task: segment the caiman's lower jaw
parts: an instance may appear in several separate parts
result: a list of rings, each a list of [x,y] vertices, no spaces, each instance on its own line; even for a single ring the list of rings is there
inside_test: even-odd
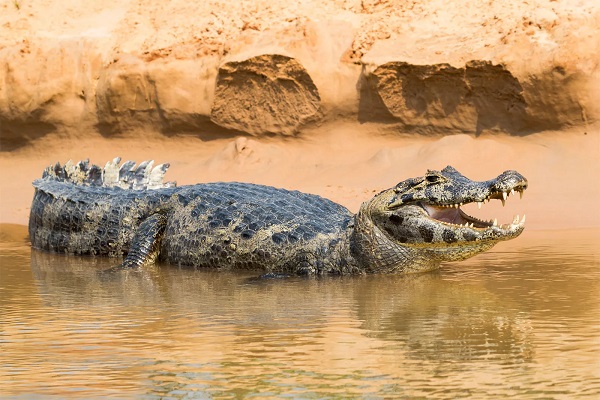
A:
[[[435,205],[424,202],[420,202],[419,204],[427,214],[429,218],[439,223],[456,231],[471,232],[471,236],[476,240],[489,239],[507,239],[518,236],[523,230],[525,222],[525,214],[522,218],[517,214],[510,223],[499,224],[497,218],[486,221],[466,214],[460,208],[464,203],[448,205]],[[500,199],[504,205],[507,197],[507,193],[495,194],[477,202],[480,209],[482,204],[491,199]],[[522,197],[522,189],[520,193]]]
[[[462,227],[482,231],[495,227],[501,230],[510,231],[524,226],[525,222],[525,214],[522,218],[518,215],[514,216],[512,223],[502,224],[498,224],[497,219],[485,221],[469,215],[462,211],[458,205],[456,208],[451,207],[437,206],[420,202],[421,207],[425,210],[430,218],[437,221],[454,228],[458,228]]]

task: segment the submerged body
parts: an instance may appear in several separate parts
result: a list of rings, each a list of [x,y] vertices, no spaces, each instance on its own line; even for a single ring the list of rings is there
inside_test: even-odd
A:
[[[459,210],[459,204],[485,201],[496,198],[505,201],[509,193],[524,192],[528,182],[519,173],[508,171],[488,182],[472,182],[449,166],[441,171],[430,171],[424,177],[409,179],[365,202],[356,216],[340,205],[315,195],[247,183],[210,183],[178,187],[161,181],[168,164],[151,169],[152,163],[144,162],[138,168],[130,161],[119,167],[119,159],[115,159],[102,169],[84,162],[48,167],[42,179],[34,182],[35,192],[30,215],[29,230],[32,247],[62,253],[125,257],[121,267],[136,267],[159,260],[178,265],[227,269],[247,269],[296,274],[342,274],[384,272],[414,272],[435,269],[443,261],[465,259],[490,248],[497,242],[518,236],[524,228],[524,219],[504,226],[470,217]]]

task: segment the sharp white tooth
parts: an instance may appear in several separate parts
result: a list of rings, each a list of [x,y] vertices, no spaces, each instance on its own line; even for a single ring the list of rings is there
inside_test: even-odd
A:
[[[514,196],[515,192],[514,188],[513,190],[512,188],[510,194]]]
[[[497,226],[497,219],[494,219],[493,224],[493,226]]]
[[[505,199],[501,199],[502,205],[504,208],[506,201]]]
[[[522,226],[525,222],[526,216],[525,214],[524,214],[522,218],[520,223],[521,223]]]
[[[478,209],[481,209],[482,206],[482,202],[477,202],[478,206]]]
[[[506,200],[508,196],[506,192],[502,192],[502,196],[504,201]]]
[[[524,198],[523,197],[524,191],[522,190],[518,192],[520,193],[520,199]]]

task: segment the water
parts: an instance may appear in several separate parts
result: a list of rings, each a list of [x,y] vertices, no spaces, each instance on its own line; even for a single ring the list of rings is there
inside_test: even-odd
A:
[[[5,225],[0,240],[0,393],[7,397],[30,398],[94,397],[141,398],[399,398],[600,398],[600,230],[527,232],[519,238],[466,262],[447,264],[439,272],[412,276],[366,276],[337,278],[254,281],[249,274],[186,270],[163,265],[138,272],[123,273],[112,278],[100,278],[95,271],[112,266],[111,260],[55,255],[30,250],[26,241],[24,228]]]

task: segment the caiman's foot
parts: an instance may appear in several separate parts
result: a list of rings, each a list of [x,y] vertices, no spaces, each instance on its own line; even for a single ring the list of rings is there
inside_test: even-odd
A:
[[[118,276],[119,273],[123,271],[135,271],[140,269],[139,267],[135,266],[130,266],[126,265],[123,263],[120,264],[107,269],[97,271],[97,275],[101,278],[106,278]]]

